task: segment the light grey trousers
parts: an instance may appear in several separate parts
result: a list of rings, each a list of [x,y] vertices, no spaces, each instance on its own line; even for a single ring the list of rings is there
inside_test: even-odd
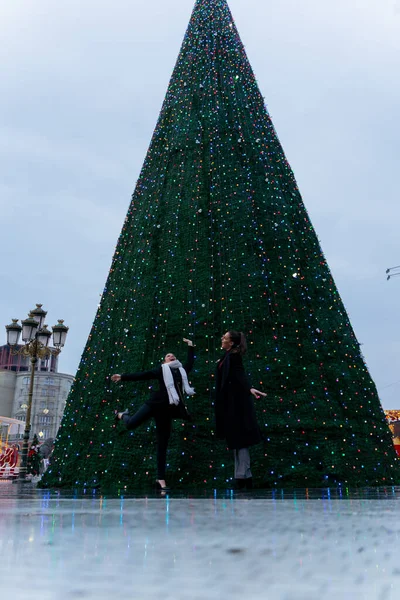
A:
[[[248,448],[243,448],[238,450],[234,450],[235,469],[235,473],[234,475],[235,479],[247,479],[252,477],[250,466],[250,453]]]

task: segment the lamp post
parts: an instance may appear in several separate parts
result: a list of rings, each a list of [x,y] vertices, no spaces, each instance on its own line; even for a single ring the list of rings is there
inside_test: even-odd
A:
[[[26,419],[18,481],[27,481],[27,468],[28,448],[31,426],[31,421],[32,403],[34,384],[35,370],[38,358],[42,359],[58,355],[65,343],[69,327],[65,326],[63,320],[59,320],[57,324],[52,327],[51,332],[44,323],[47,312],[43,310],[41,304],[37,304],[35,309],[29,313],[29,317],[21,321],[21,326],[18,322],[18,319],[13,319],[11,324],[6,326],[7,336],[7,342],[13,355],[20,355],[30,358],[31,366],[27,408]],[[24,344],[21,348],[17,348],[18,343],[21,332]],[[49,342],[52,335],[53,337],[53,347],[49,347]]]

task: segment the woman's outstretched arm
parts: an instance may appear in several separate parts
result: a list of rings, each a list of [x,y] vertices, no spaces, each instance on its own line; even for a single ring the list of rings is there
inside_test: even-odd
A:
[[[188,339],[184,338],[183,337],[183,341],[188,344],[188,350],[187,359],[185,365],[183,365],[184,370],[188,373],[192,370],[194,363],[194,345],[192,341]]]
[[[267,394],[252,387],[245,372],[241,356],[237,353],[235,353],[230,355],[231,365],[232,370],[233,368],[234,375],[239,385],[244,389],[249,391],[255,398],[266,397]]]
[[[114,383],[122,381],[122,382],[127,381],[142,381],[156,379],[158,378],[157,370],[149,370],[149,371],[133,373],[131,374],[128,373],[124,374],[115,374],[111,376],[111,379]]]

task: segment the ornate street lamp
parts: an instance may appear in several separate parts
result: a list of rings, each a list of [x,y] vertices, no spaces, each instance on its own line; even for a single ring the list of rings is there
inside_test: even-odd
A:
[[[14,346],[18,344],[18,342],[22,329],[21,325],[19,325],[18,320],[19,319],[12,319],[12,323],[11,324],[6,326],[7,336],[7,342],[10,346]]]
[[[21,321],[22,326],[18,324],[18,319],[13,319],[11,324],[6,326],[7,336],[7,343],[10,347],[12,355],[21,355],[25,357],[30,357],[31,365],[30,379],[26,417],[21,459],[18,481],[28,481],[26,477],[27,473],[27,465],[28,449],[31,426],[31,421],[32,403],[35,373],[35,369],[38,358],[43,359],[53,356],[57,356],[65,344],[68,328],[61,319],[52,329],[52,333],[43,323],[47,313],[42,308],[42,304],[37,304],[35,309],[30,313],[28,318]],[[24,345],[17,349],[19,339],[21,332]],[[49,342],[52,335],[53,337],[53,347],[49,347]]]
[[[64,320],[58,320],[58,323],[52,327],[53,335],[53,345],[57,348],[61,349],[65,344],[66,338],[68,331],[68,327],[64,325]]]
[[[31,311],[31,316],[37,321],[39,329],[41,328],[44,323],[47,312],[42,309],[42,304],[36,304],[36,308]]]
[[[29,317],[21,321],[22,327],[22,339],[24,343],[28,343],[35,339],[35,336],[38,329],[38,323],[30,314]]]

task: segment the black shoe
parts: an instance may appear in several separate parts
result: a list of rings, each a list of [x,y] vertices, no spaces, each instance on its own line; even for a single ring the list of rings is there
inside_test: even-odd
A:
[[[114,413],[115,416],[114,417],[115,424],[118,424],[119,421],[122,420],[122,416],[126,414],[128,414],[128,409],[124,409],[126,410],[121,413],[120,412],[120,411],[115,410]],[[121,418],[117,415],[121,414]]]
[[[160,482],[157,480],[156,479],[155,486],[157,491],[165,492],[169,492],[170,490],[170,488],[166,486],[165,487],[161,486]]]
[[[236,490],[244,490],[246,487],[246,479],[235,479],[235,486],[234,486]]]
[[[245,482],[245,486],[247,490],[249,490],[253,489],[253,481],[252,477],[251,477],[244,480]]]

